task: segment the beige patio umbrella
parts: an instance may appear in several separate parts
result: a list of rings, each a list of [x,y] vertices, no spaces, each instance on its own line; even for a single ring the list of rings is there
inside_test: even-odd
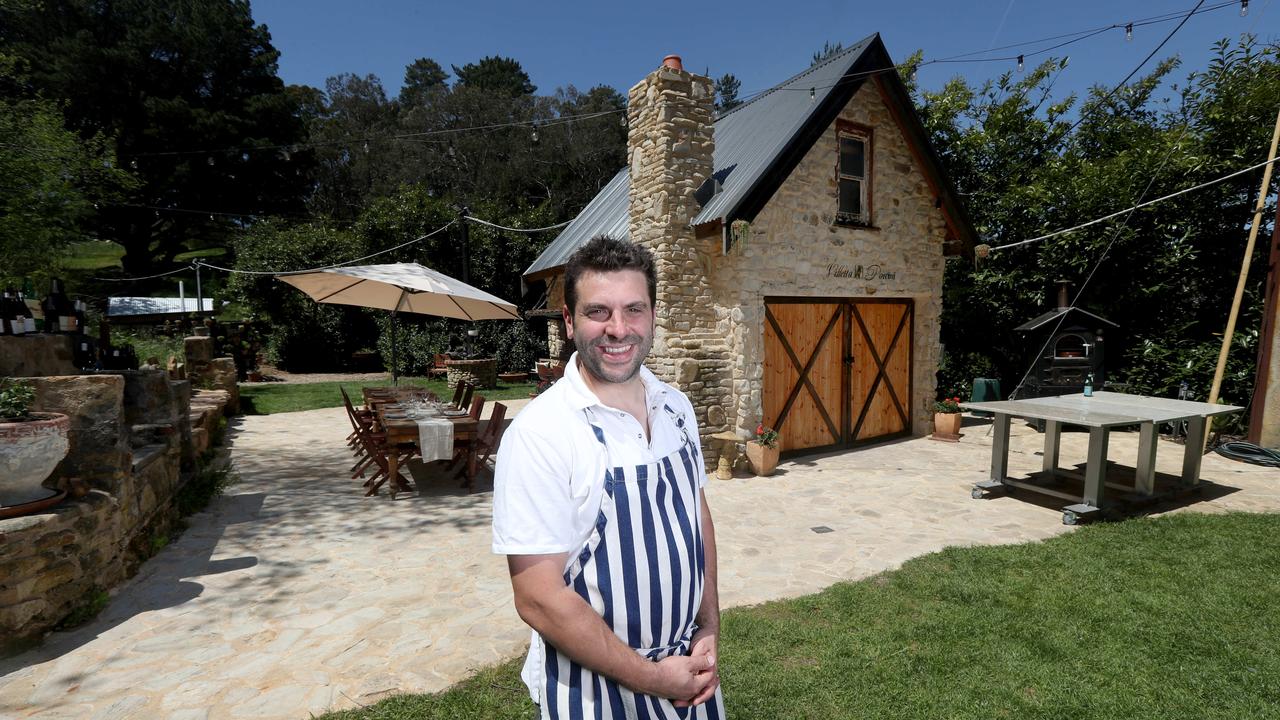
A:
[[[398,313],[407,312],[473,321],[495,319],[522,320],[515,305],[463,282],[416,263],[387,264],[340,267],[297,274],[280,274],[277,278],[301,290],[318,302],[384,309],[392,312],[392,359],[393,381],[397,379],[395,353],[395,318]]]

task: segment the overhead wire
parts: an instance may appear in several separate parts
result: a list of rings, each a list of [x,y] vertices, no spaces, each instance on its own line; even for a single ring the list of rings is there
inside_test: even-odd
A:
[[[334,264],[305,269],[284,271],[258,271],[230,268],[214,265],[197,259],[194,264],[200,267],[207,267],[212,269],[230,273],[263,276],[294,275],[336,268],[349,265],[392,252],[425,240],[455,225],[459,221],[455,219],[437,229],[419,237],[399,245],[372,253],[355,259]]]
[[[1180,190],[1152,200],[1141,202],[1124,209],[1089,221],[1081,224],[1024,240],[991,247],[990,252],[1008,249],[1049,239],[1074,232],[1106,221],[1144,207],[1152,205],[1223,182],[1230,179],[1280,161],[1280,157],[1274,160],[1267,160],[1191,187]]]
[[[444,128],[411,133],[398,133],[389,135],[361,134],[337,139],[182,150],[166,150],[134,153],[128,157],[135,158],[199,155],[241,154],[269,151],[295,152],[306,148],[342,146],[373,142],[413,141],[421,138],[451,135],[459,133],[521,127],[547,127],[593,119],[627,112],[626,107],[543,119],[533,119],[455,128]],[[1110,30],[1144,26],[1170,21],[1183,16],[1183,22],[1192,15],[1205,13],[1240,4],[1238,0],[1226,0],[1202,9],[1203,1],[1190,13],[1179,11],[1011,44],[999,47],[922,61],[917,64],[897,64],[890,67],[850,74],[830,85],[812,88],[780,88],[776,86],[743,94],[743,104],[777,89],[807,92],[817,89],[827,89],[865,77],[895,71],[916,69],[932,64],[1008,62],[1017,56],[977,57],[973,56],[1068,38],[1065,42],[1021,54],[1025,57],[1033,57],[1073,43],[1080,42]]]

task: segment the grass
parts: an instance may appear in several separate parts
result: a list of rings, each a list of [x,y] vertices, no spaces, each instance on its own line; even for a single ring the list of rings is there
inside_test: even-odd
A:
[[[175,262],[189,261],[196,259],[205,259],[219,257],[226,255],[229,250],[225,247],[212,247],[188,251],[178,254],[173,257]]]
[[[391,385],[390,380],[371,381],[367,380],[308,383],[284,383],[241,386],[240,391],[241,411],[247,415],[265,415],[342,406],[342,401],[339,385],[344,387],[355,403],[360,401],[362,387]],[[535,383],[523,383],[514,385],[500,385],[495,389],[477,391],[489,401],[525,398],[535,389]],[[429,389],[442,399],[452,399],[453,392],[443,380],[429,380],[421,378],[400,378],[401,386],[410,385]]]
[[[162,366],[166,364],[170,356],[176,357],[180,363],[185,361],[185,342],[183,337],[173,337],[143,329],[115,329],[112,333],[111,341],[117,345],[131,345],[140,362],[145,362],[150,358],[156,358]]]
[[[1044,542],[998,547],[952,548],[907,562],[901,569],[855,583],[842,583],[815,595],[724,612],[720,662],[729,718],[1059,719],[1106,720],[1130,717],[1197,720],[1280,717],[1280,565],[1280,515],[1189,513],[1092,526]],[[324,720],[388,720],[402,718],[528,719],[533,711],[519,677],[519,658],[482,672],[440,694],[392,697],[367,708],[324,715]]]
[[[121,267],[121,259],[125,253],[125,247],[110,241],[85,241],[71,244],[64,261],[64,265],[67,269],[76,270],[96,270]]]

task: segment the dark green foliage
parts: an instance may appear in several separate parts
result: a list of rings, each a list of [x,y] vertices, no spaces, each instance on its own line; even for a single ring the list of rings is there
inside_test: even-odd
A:
[[[718,111],[725,112],[743,103],[738,99],[741,83],[733,74],[726,74],[714,80],[714,85],[716,96],[715,106]]]
[[[829,41],[824,41],[823,48],[819,51],[814,53],[812,57],[812,61],[811,65],[817,65],[843,51],[843,42],[832,43]]]
[[[486,56],[477,63],[469,63],[461,67],[452,66],[453,73],[458,79],[458,86],[483,90],[496,94],[519,95],[532,95],[536,90],[520,63],[514,59],[497,56]]]
[[[210,502],[234,482],[234,474],[229,466],[206,458],[198,466],[193,475],[179,490],[176,499],[179,516],[184,518],[204,510]]]
[[[1171,107],[1156,100],[1156,91],[1176,70],[1176,61],[1168,61],[1108,99],[1105,88],[1095,89],[1081,106],[1086,119],[1069,137],[1071,97],[1056,103],[1050,99],[1053,79],[1064,65],[1050,60],[1015,80],[1012,72],[978,89],[954,79],[941,92],[924,94],[920,112],[980,234],[993,246],[1030,238],[1201,183],[1266,158],[1276,101],[1280,96],[1280,46],[1246,37],[1234,45],[1223,41],[1207,72],[1194,74]],[[1206,398],[1238,271],[1259,176],[1248,174],[1071,234],[995,254],[980,263],[957,261],[947,266],[943,316],[944,386],[955,387],[995,371],[1006,393],[1013,390],[1042,346],[1044,335],[1020,336],[1011,329],[1051,307],[1055,280],[1068,279],[1078,288],[1094,273],[1077,304],[1121,325],[1106,335],[1109,379],[1130,382],[1130,391],[1170,396],[1185,379],[1197,399]],[[1221,398],[1236,405],[1249,403],[1261,307],[1266,244],[1258,244]]]
[[[78,605],[62,620],[55,626],[55,630],[65,630],[77,627],[90,621],[102,611],[110,601],[110,597],[107,591],[101,588],[94,587],[87,592],[83,602]]]
[[[71,242],[85,237],[94,202],[112,198],[114,193],[130,185],[128,176],[114,167],[114,152],[99,133],[83,139],[64,127],[64,117],[57,103],[43,98],[31,98],[0,91],[0,186],[0,283],[13,282],[25,276],[41,281],[58,271],[56,264]],[[0,46],[0,88],[16,89],[26,80],[20,63]],[[6,14],[0,10],[0,24]]]
[[[270,359],[284,369],[296,372],[343,368],[350,363],[352,353],[371,345],[375,336],[367,310],[346,306],[318,304],[300,291],[267,275],[236,274],[228,280],[228,289],[247,309],[252,319],[268,319],[270,327],[266,334],[266,353]],[[254,226],[236,241],[237,266],[245,270],[266,271],[316,267],[349,261],[362,255],[365,246],[350,232],[309,225],[286,226],[275,222],[265,222]]]
[[[63,104],[68,126],[86,139],[103,136],[113,143],[120,167],[134,176],[137,185],[119,202],[103,203],[90,221],[91,232],[123,244],[125,272],[138,275],[184,251],[223,244],[237,227],[229,217],[157,210],[171,207],[251,214],[295,211],[301,208],[306,153],[283,153],[280,148],[303,139],[305,130],[296,95],[287,93],[276,73],[277,51],[271,46],[266,27],[253,24],[248,3],[211,0],[125,0],[105,4],[89,0],[54,0],[38,3],[6,3],[0,10],[0,51],[20,57],[24,75],[13,91],[24,98],[42,97]]]

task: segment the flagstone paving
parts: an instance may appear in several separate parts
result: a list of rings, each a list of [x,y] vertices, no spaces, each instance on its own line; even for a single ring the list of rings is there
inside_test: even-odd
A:
[[[464,678],[477,668],[522,654],[529,636],[512,607],[504,559],[489,554],[490,492],[465,493],[437,470],[416,468],[426,490],[420,494],[366,498],[344,470],[350,463],[341,443],[349,428],[340,409],[242,418],[233,423],[232,456],[241,481],[192,521],[184,535],[145,564],[137,576],[116,590],[105,612],[83,628],[51,634],[39,648],[0,661],[0,718],[171,718],[177,720],[252,718],[299,720],[315,713],[367,704],[393,693],[437,691]],[[713,480],[707,492],[717,526],[722,604],[735,606],[812,593],[838,581],[866,577],[946,546],[1034,541],[1073,530],[1060,522],[1059,502],[1028,501],[1024,496],[971,500],[970,484],[986,476],[992,439],[983,425],[968,427],[960,444],[919,438],[783,463],[774,476]],[[1162,511],[1280,511],[1280,471],[1209,457],[1204,459],[1203,478],[1214,483],[1202,496]],[[1041,436],[1026,426],[1014,426],[1010,474],[1036,471]],[[1063,437],[1062,464],[1083,463],[1087,434],[1067,433]],[[1116,433],[1110,458],[1132,466],[1137,435]],[[1175,473],[1180,470],[1181,447],[1161,441],[1159,471]]]

